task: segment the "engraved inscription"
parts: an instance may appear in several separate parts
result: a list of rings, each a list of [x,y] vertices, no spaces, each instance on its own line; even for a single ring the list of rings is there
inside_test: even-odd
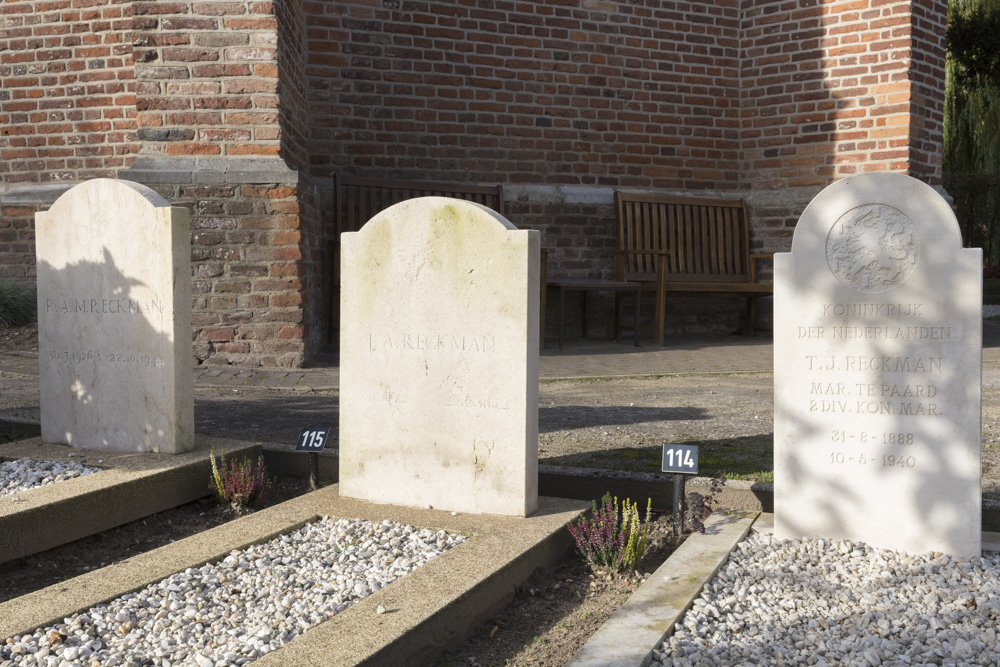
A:
[[[380,334],[370,333],[368,339],[370,352],[390,350],[420,350],[443,351],[482,352],[494,352],[496,348],[496,342],[493,335],[468,335],[450,334],[418,333]]]
[[[800,327],[796,328],[798,338],[811,338],[887,340],[901,339],[906,340],[950,340],[952,335],[952,327],[913,327],[883,326],[867,326],[863,327],[853,326],[827,327],[818,326]]]
[[[66,315],[71,314],[154,314],[162,317],[164,310],[163,303],[156,299],[144,299],[118,298],[106,299],[84,298],[82,299],[46,299],[46,312]]]
[[[49,351],[49,362],[66,365],[75,365],[90,362],[96,362],[100,364],[124,364],[155,368],[164,367],[165,363],[162,358],[154,356],[140,354],[93,351]]]
[[[860,356],[846,355],[842,357],[831,356],[822,358],[817,355],[805,355],[809,370],[814,371],[820,370],[831,371],[866,371],[900,373],[941,373],[944,359],[940,357],[902,357],[880,356]]]
[[[860,292],[871,293],[884,292],[900,284],[910,275],[920,257],[920,241],[913,223],[902,211],[884,204],[868,204],[849,210],[835,222],[827,237],[826,254],[829,268],[839,281]]]

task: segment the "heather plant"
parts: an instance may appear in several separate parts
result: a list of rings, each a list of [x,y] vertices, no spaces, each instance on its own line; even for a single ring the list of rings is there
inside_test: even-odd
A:
[[[37,308],[35,291],[32,286],[11,278],[0,277],[0,326],[7,327],[18,327],[33,324],[37,318]]]
[[[268,478],[262,455],[255,464],[248,458],[238,461],[226,461],[224,451],[221,452],[218,465],[212,448],[211,453],[211,460],[213,479],[210,488],[214,488],[220,504],[227,504],[235,508],[248,507],[258,507],[266,503],[274,488],[274,480]]]
[[[610,569],[614,571],[628,571],[634,569],[643,556],[648,536],[651,511],[651,500],[648,501],[645,522],[640,522],[638,504],[626,499],[620,515],[618,500],[607,493],[603,496],[600,507],[594,500],[590,517],[582,516],[577,523],[571,523],[568,528],[576,543],[577,548],[592,567]]]

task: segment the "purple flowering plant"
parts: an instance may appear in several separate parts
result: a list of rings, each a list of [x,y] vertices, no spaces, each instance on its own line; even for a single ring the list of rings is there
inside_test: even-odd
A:
[[[209,487],[214,489],[220,504],[227,504],[235,508],[246,507],[258,507],[266,503],[274,490],[275,480],[267,478],[267,472],[262,456],[254,463],[248,458],[238,461],[225,461],[224,451],[220,453],[220,459],[218,465],[212,448],[211,459],[213,479]]]
[[[630,570],[634,569],[642,557],[648,535],[652,501],[648,501],[645,523],[640,525],[638,506],[626,499],[620,519],[618,500],[607,493],[603,496],[600,507],[595,500],[592,504],[592,510],[589,517],[583,516],[575,523],[568,524],[568,529],[575,541],[577,548],[592,567],[610,569],[614,571]]]

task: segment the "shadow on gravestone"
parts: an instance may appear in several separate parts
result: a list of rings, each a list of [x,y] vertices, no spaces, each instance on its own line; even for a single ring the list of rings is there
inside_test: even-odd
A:
[[[947,203],[928,186],[905,175],[881,173],[849,177],[828,187],[807,207],[796,228],[791,252],[775,256],[775,526],[778,538],[814,536],[863,541],[874,546],[914,552],[940,551],[958,556],[979,556],[981,531],[981,250],[963,249],[957,222]]]
[[[36,216],[39,353],[39,381],[42,437],[45,442],[124,451],[178,453],[194,448],[191,356],[189,227],[186,209],[174,208],[148,187],[128,182],[98,179],[74,187],[58,199],[49,210]]]

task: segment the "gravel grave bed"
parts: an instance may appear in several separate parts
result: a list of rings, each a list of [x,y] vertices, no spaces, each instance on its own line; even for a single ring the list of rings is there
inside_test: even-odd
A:
[[[994,665],[998,649],[997,623],[1000,616],[1000,556],[993,554],[971,559],[956,559],[940,553],[914,555],[871,547],[862,543],[819,539],[779,540],[770,535],[753,533],[739,545],[678,624],[673,634],[654,650],[654,667],[754,664],[783,665],[893,665]]]
[[[99,469],[86,467],[77,462],[55,462],[22,458],[17,460],[0,462],[0,497],[17,494],[21,492],[73,478],[98,472]]]
[[[466,537],[390,522],[322,518],[295,531],[230,554],[219,562],[182,571],[148,587],[26,635],[11,637],[0,645],[0,667],[37,664],[46,667],[77,665],[108,667],[139,664],[159,667],[244,665],[278,648],[315,625],[325,621],[463,541]]]

